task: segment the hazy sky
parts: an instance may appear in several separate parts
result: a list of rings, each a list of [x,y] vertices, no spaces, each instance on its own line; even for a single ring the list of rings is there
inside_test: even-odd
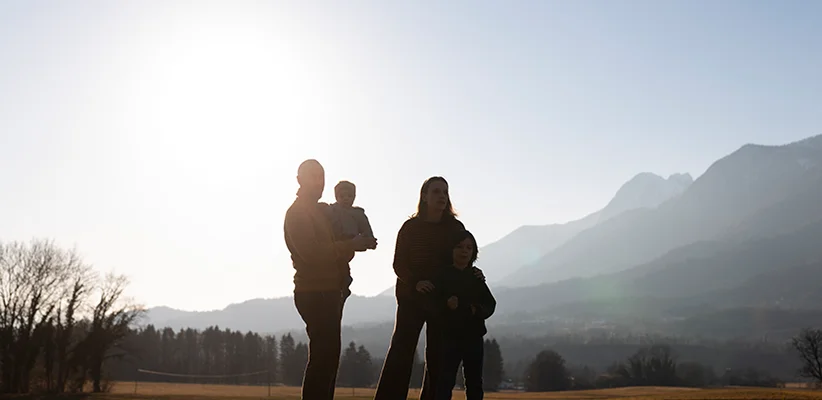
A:
[[[392,256],[396,231],[415,206],[420,185],[430,175],[443,175],[450,181],[453,202],[482,245],[494,241],[520,225],[569,221],[603,207],[620,185],[639,172],[689,172],[696,178],[714,161],[746,143],[779,144],[822,133],[822,1],[716,1],[312,2],[117,2],[7,1],[0,6],[0,241],[45,237],[80,251],[96,268],[130,275],[132,295],[147,306],[164,305],[193,310],[214,309],[251,298],[289,295],[294,274],[283,240],[282,219],[296,192],[296,166],[305,158],[318,158],[327,168],[326,202],[333,200],[333,183],[346,178],[358,184],[358,204],[366,209],[381,245],[377,251],[358,255],[352,264],[355,294],[374,295],[393,284]]]

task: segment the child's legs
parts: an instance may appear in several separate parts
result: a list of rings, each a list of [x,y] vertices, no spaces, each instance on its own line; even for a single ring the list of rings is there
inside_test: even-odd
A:
[[[462,353],[459,345],[456,340],[449,338],[444,338],[441,343],[442,347],[440,354],[440,358],[436,382],[435,395],[434,400],[451,400],[452,396],[452,391],[456,383],[456,377],[460,363],[462,362]]]
[[[483,388],[483,369],[484,341],[482,336],[464,338],[461,346],[463,369],[465,381],[466,400],[482,400],[484,395]]]

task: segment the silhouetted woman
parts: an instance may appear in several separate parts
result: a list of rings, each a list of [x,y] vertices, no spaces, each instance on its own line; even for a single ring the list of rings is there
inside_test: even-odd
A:
[[[437,373],[440,369],[438,363],[441,358],[438,346],[438,337],[429,326],[436,321],[429,314],[423,294],[433,292],[434,286],[431,280],[438,275],[437,269],[449,264],[451,255],[450,240],[456,232],[465,230],[464,225],[457,219],[450,200],[447,180],[437,176],[426,179],[421,188],[417,212],[405,222],[398,232],[393,265],[397,277],[396,288],[397,308],[394,331],[376,390],[375,400],[395,400],[407,398],[416,347],[423,325],[427,323],[425,357],[426,363],[421,400],[433,399]],[[484,278],[480,270],[474,269],[478,277]]]

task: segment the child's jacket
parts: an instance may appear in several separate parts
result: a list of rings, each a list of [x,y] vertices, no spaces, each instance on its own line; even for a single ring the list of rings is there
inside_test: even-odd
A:
[[[446,334],[450,336],[483,336],[488,332],[484,321],[495,312],[496,301],[486,283],[474,275],[474,269],[470,267],[460,270],[452,266],[442,267],[439,276],[432,282],[436,288],[430,296],[432,311],[438,315]],[[455,295],[458,299],[458,306],[456,310],[450,309],[447,304],[448,299]]]
[[[328,205],[327,211],[335,236],[344,239],[350,239],[361,234],[367,237],[373,237],[373,232],[368,219],[362,207],[351,207],[349,208],[341,206],[336,203]]]

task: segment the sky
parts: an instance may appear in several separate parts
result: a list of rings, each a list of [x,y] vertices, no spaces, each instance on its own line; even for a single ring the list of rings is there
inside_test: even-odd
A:
[[[639,172],[702,174],[713,162],[747,143],[782,144],[822,133],[822,1],[570,1],[330,2],[164,1],[144,2],[7,0],[0,5],[0,242],[46,238],[65,248],[75,248],[95,269],[125,274],[131,279],[128,294],[147,307],[163,305],[186,310],[212,310],[249,299],[287,296],[293,292],[293,272],[282,231],[284,212],[295,198],[297,165],[306,158],[316,158],[327,168],[325,201],[333,201],[333,185],[342,178],[358,184],[357,204],[365,208],[380,244],[377,250],[357,255],[352,264],[355,294],[374,295],[391,286],[395,278],[391,265],[396,231],[415,208],[421,183],[432,175],[446,176],[459,217],[484,246],[522,225],[568,222],[602,208],[622,184]]]

